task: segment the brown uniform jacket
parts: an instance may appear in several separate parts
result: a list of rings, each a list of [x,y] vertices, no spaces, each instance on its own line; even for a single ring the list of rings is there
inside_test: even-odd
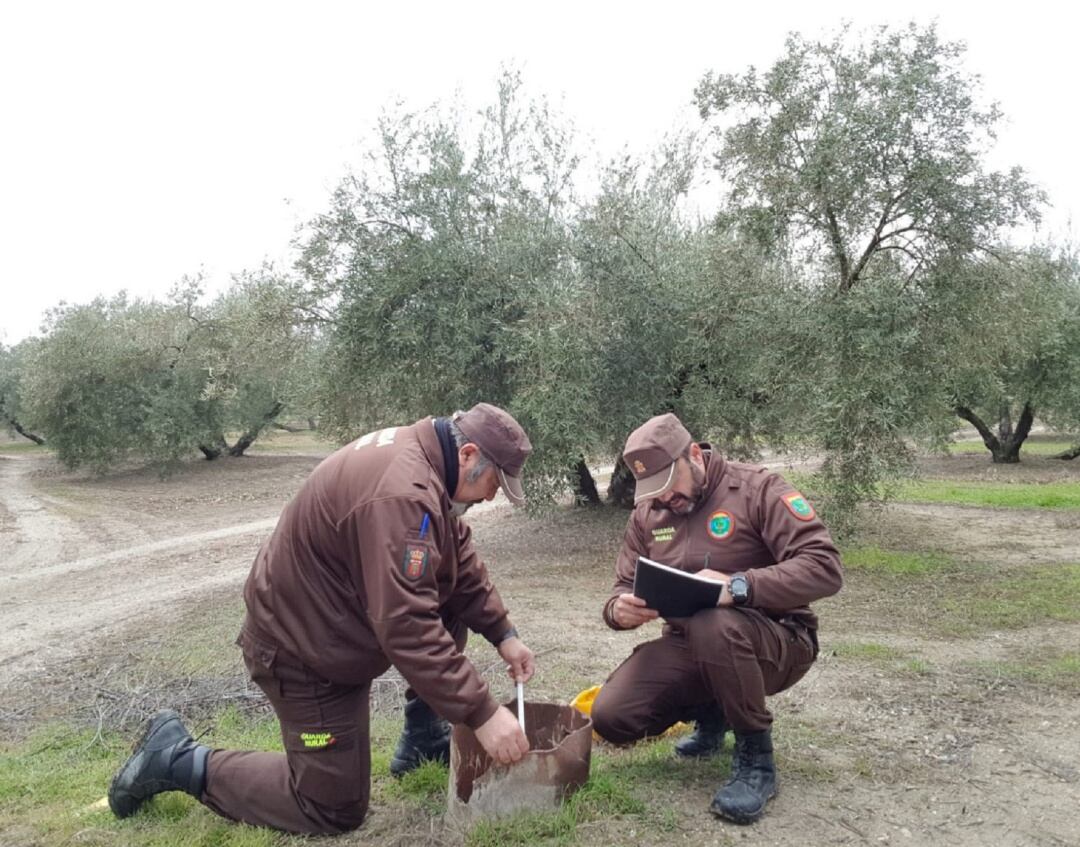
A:
[[[638,555],[693,573],[706,568],[729,574],[745,571],[752,589],[749,604],[775,619],[789,617],[816,631],[817,619],[807,604],[837,592],[842,584],[842,568],[838,551],[812,507],[779,475],[761,467],[728,461],[703,445],[707,476],[703,500],[691,514],[683,516],[652,508],[649,500],[636,507],[628,523],[616,567],[616,583],[603,611],[604,620],[614,629],[621,629],[612,618],[612,607],[619,594],[632,592]]]
[[[317,467],[285,509],[273,533],[257,555],[243,592],[248,611],[245,628],[330,681],[363,684],[395,665],[421,698],[449,721],[478,727],[498,708],[480,674],[458,649],[444,622],[455,620],[494,641],[511,627],[506,610],[472,544],[470,528],[451,514],[442,453],[431,417],[410,426],[389,428],[364,436],[334,453]]]

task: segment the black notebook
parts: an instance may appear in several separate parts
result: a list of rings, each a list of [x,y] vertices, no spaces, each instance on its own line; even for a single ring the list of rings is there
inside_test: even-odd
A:
[[[664,618],[688,617],[702,609],[716,606],[723,590],[723,583],[676,569],[643,557],[638,557],[635,575],[633,594],[645,600],[648,607],[655,610]]]

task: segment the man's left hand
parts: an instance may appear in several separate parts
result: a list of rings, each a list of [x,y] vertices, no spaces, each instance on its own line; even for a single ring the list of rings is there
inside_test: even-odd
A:
[[[497,648],[499,654],[508,664],[508,674],[516,682],[528,682],[535,672],[534,654],[519,637],[511,637],[499,644]]]

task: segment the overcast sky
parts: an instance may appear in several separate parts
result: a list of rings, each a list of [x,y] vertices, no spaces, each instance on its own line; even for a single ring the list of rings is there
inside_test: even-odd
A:
[[[501,64],[521,69],[530,92],[551,96],[601,152],[647,149],[673,125],[691,119],[690,92],[706,70],[741,72],[749,64],[766,67],[780,54],[787,31],[822,34],[847,19],[857,26],[937,19],[943,35],[968,43],[967,67],[983,76],[985,95],[999,100],[1009,120],[991,164],[1022,164],[1049,192],[1053,203],[1044,232],[1064,238],[1080,208],[1076,91],[1080,68],[1076,10],[1067,3],[903,3],[903,14],[862,2],[654,3],[545,2],[521,3],[203,2],[7,2],[0,7],[0,340],[10,345],[37,331],[45,310],[61,301],[82,302],[121,290],[158,297],[183,275],[204,270],[212,287],[224,286],[231,273],[285,256],[294,227],[321,209],[383,107],[397,97],[419,107],[460,94],[469,103],[489,98]]]

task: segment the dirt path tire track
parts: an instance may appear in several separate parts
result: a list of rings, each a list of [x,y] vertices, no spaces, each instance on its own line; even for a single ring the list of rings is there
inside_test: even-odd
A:
[[[30,474],[43,463],[40,459],[1,459],[0,464],[0,513],[6,517],[0,528],[0,670],[9,681],[92,648],[93,640],[134,621],[153,620],[179,602],[185,604],[208,591],[227,590],[237,594],[259,544],[275,526],[279,507],[260,519],[158,539],[110,550],[102,548],[112,539],[153,536],[155,525],[136,514],[108,515],[107,519],[82,522],[64,516],[66,504],[35,489]],[[77,555],[88,550],[102,550],[89,555]]]
[[[124,625],[144,619],[150,624],[174,607],[196,602],[198,597],[218,589],[238,596],[255,551],[268,530],[257,532],[249,530],[234,533],[224,542],[206,543],[196,535],[183,550],[170,549],[169,554],[146,557],[135,547],[129,556],[112,555],[99,567],[50,574],[42,579],[26,579],[23,591],[6,592],[0,604],[0,614],[5,622],[0,634],[0,666],[6,674],[17,675],[93,648],[91,643]]]
[[[932,541],[932,547],[975,558],[984,555],[987,559],[1014,565],[1080,562],[1080,524],[1074,512],[1028,509],[1022,510],[946,504],[898,503],[889,504],[889,522],[898,525],[904,523],[900,516],[906,516],[908,525],[916,523],[923,538]]]
[[[0,593],[0,672],[10,680],[88,650],[111,633],[143,620],[151,627],[157,617],[215,591],[227,591],[237,597],[257,549],[274,528],[281,510],[280,501],[257,504],[244,515],[258,519],[108,549],[108,545],[160,532],[160,520],[107,508],[103,514],[82,522],[64,518],[65,503],[36,489],[30,476],[46,459],[0,461]],[[509,507],[501,495],[492,502],[477,505],[468,513],[473,520]],[[193,507],[191,523],[205,525],[207,520],[221,520],[222,512],[204,513]],[[165,523],[165,531],[176,526],[175,516]],[[102,551],[79,557],[78,552],[88,549]]]
[[[60,515],[43,496],[33,491],[26,481],[26,473],[35,464],[30,459],[0,456],[0,575],[32,569],[38,561],[56,560],[75,551],[78,547],[64,541],[81,535],[74,522]]]

